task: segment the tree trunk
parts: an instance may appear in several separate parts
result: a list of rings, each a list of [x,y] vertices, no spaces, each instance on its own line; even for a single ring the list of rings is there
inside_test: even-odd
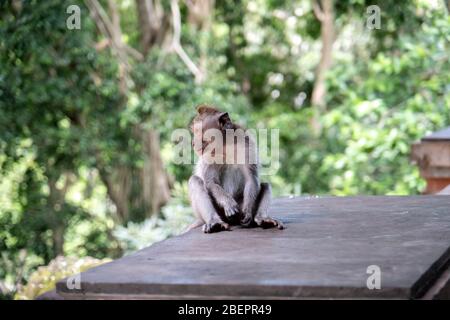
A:
[[[159,134],[154,130],[141,129],[141,135],[144,153],[146,158],[140,174],[142,185],[142,195],[141,197],[143,206],[146,210],[146,215],[147,217],[158,212],[163,205],[170,199],[170,191],[169,187],[170,183],[168,176],[165,171],[160,152]]]
[[[167,14],[161,4],[159,0],[136,0],[136,6],[139,25],[140,45],[143,55],[147,55],[149,51],[154,45],[163,46],[167,36],[170,25],[170,15]]]
[[[50,173],[47,177],[49,190],[47,220],[48,218],[48,223],[52,230],[52,237],[53,253],[54,257],[64,254],[64,236],[67,220],[62,216],[61,216],[64,204],[65,204],[65,196],[69,187],[72,183],[71,179],[70,174],[65,174],[65,181],[63,186],[60,190],[57,186],[57,182],[60,177],[59,174]],[[47,169],[47,172],[51,172],[51,169]]]
[[[111,173],[105,169],[107,167],[97,158],[97,166],[101,180],[105,184],[107,191],[109,197],[114,204],[116,208],[116,218],[119,223],[123,224],[130,220],[130,205],[129,201],[130,187],[130,169],[125,167],[115,168]]]
[[[100,152],[95,148],[97,164],[101,179],[107,188],[108,196],[115,205],[118,222],[123,224],[131,220],[141,220],[158,212],[163,205],[168,201],[170,194],[170,188],[169,179],[165,171],[160,154],[159,135],[155,129],[144,129],[140,124],[133,129],[133,137],[140,142],[143,147],[143,156],[144,162],[143,167],[139,168],[132,166],[115,166],[104,161]],[[98,29],[108,40],[109,45],[116,56],[119,66],[119,86],[124,105],[126,104],[129,92],[130,73],[132,65],[129,61],[130,57],[142,61],[152,47],[159,46],[164,49],[170,29],[170,13],[165,11],[159,0],[135,0],[138,17],[141,53],[122,42],[122,35],[119,12],[114,0],[108,0],[109,15],[107,14],[98,0],[85,0]]]
[[[315,81],[312,93],[311,103],[315,109],[315,115],[313,121],[313,128],[315,132],[320,131],[320,127],[318,123],[318,118],[325,108],[326,88],[325,80],[327,72],[328,72],[332,64],[332,49],[335,38],[334,21],[334,5],[333,0],[318,0],[318,2],[314,2],[314,11],[316,16],[321,23],[321,40],[322,44],[320,61],[317,67]]]
[[[144,162],[143,166],[137,173],[135,177],[141,183],[140,194],[136,201],[144,211],[144,216],[147,217],[157,213],[164,204],[166,204],[170,197],[170,181],[163,164],[160,152],[159,133],[153,129],[149,129],[138,126],[135,130],[137,138],[141,141],[144,154]],[[159,0],[136,0],[136,5],[139,24],[140,43],[144,56],[148,54],[149,50],[154,46],[158,46],[165,50],[170,27],[170,14],[165,12]]]
[[[210,28],[213,16],[213,12],[215,3],[215,0],[192,0],[186,2],[188,9],[188,23],[193,26],[199,30],[204,31]]]
[[[64,255],[64,248],[63,250],[64,244],[64,237],[65,227],[61,225],[58,225],[53,228],[52,232],[53,232],[52,236],[53,244],[53,250],[55,257],[57,256]]]
[[[188,7],[188,23],[196,28],[200,33],[200,59],[199,66],[200,72],[203,76],[202,82],[204,81],[206,76],[208,51],[208,45],[212,22],[215,0],[194,0],[186,2]]]

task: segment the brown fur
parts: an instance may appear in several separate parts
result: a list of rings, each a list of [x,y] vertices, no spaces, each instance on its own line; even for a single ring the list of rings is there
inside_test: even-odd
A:
[[[193,147],[200,158],[195,171],[189,182],[189,191],[191,203],[198,219],[204,223],[203,230],[207,233],[229,230],[231,224],[238,224],[248,227],[253,225],[265,228],[272,227],[283,228],[282,223],[269,217],[267,213],[269,207],[271,194],[270,185],[259,182],[257,163],[248,162],[250,156],[246,157],[244,163],[238,164],[235,158],[233,163],[225,162],[221,164],[207,162],[203,151],[214,141],[205,141],[204,132],[209,129],[217,129],[224,133],[229,129],[235,130],[241,128],[232,122],[227,113],[210,106],[202,105],[197,108],[197,113],[190,126],[193,133],[200,145]],[[250,137],[245,136],[245,144],[239,144],[240,148],[245,148],[246,155],[257,151],[256,146]],[[237,142],[233,141],[233,147],[237,150]],[[201,133],[196,124],[201,124]],[[218,142],[225,144],[225,141]],[[212,158],[216,155],[212,153]]]

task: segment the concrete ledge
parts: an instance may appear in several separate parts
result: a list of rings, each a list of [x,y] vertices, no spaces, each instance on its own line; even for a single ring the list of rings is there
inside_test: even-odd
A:
[[[197,298],[224,299],[229,298],[284,299],[315,298],[404,299],[424,297],[450,264],[450,204],[448,198],[440,196],[416,196],[408,197],[364,196],[360,197],[283,198],[275,200],[271,208],[273,215],[281,219],[286,225],[286,230],[245,229],[236,227],[233,231],[207,235],[196,229],[186,234],[166,240],[118,260],[89,270],[81,275],[81,290],[69,290],[64,280],[57,284],[57,293],[65,298],[78,299],[124,299]],[[369,276],[366,272],[369,265],[379,266],[381,271],[381,289],[369,290],[366,285]]]
[[[34,299],[37,300],[64,300],[64,298],[56,292],[56,289],[45,292]]]

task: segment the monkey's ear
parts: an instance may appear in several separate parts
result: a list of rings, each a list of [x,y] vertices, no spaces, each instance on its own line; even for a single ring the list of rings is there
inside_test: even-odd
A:
[[[224,112],[219,115],[219,123],[222,127],[224,129],[232,129],[233,127],[231,120],[228,113],[226,112]]]
[[[199,105],[198,107],[197,105],[197,110],[198,114],[202,114],[209,111],[211,108],[206,105]]]

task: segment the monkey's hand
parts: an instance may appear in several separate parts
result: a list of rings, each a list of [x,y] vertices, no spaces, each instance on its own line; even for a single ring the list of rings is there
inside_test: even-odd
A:
[[[225,203],[223,208],[224,210],[224,212],[227,217],[227,218],[231,219],[236,216],[239,212],[240,211],[239,207],[237,203],[233,198],[229,198]]]
[[[222,221],[216,221],[214,220],[209,223],[204,224],[203,227],[203,232],[206,233],[211,233],[223,231],[230,230],[230,226],[226,223]]]
[[[254,220],[258,226],[264,229],[276,227],[280,230],[284,229],[284,225],[279,221],[275,219],[268,217],[260,217],[256,216]]]

